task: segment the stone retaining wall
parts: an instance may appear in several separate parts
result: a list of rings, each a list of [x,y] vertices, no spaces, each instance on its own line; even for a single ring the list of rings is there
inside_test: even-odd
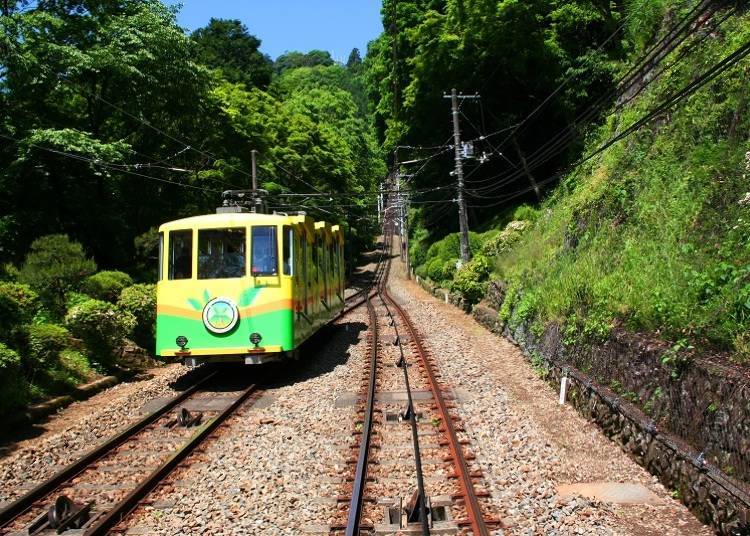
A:
[[[608,342],[598,346],[566,346],[562,344],[559,326],[551,325],[539,336],[534,335],[524,323],[513,329],[500,324],[497,311],[505,294],[500,284],[490,284],[487,302],[474,305],[472,313],[476,320],[493,332],[504,335],[520,347],[556,390],[563,376],[568,376],[568,400],[582,414],[599,425],[608,437],[621,444],[622,448],[670,489],[702,520],[724,535],[750,535],[750,493],[747,484],[729,477],[716,466],[706,461],[704,452],[700,452],[690,444],[701,444],[706,451],[719,453],[745,473],[749,453],[750,400],[747,383],[730,370],[705,360],[695,360],[681,370],[676,382],[669,367],[662,366],[661,361],[665,348],[657,343],[647,344],[626,333],[617,333]],[[419,285],[441,300],[467,308],[461,299],[422,280]],[[627,398],[647,406],[652,416],[647,415]]]

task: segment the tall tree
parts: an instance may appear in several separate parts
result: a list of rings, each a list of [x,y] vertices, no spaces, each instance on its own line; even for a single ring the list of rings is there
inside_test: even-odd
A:
[[[359,49],[355,47],[351,51],[346,64],[347,69],[357,74],[360,70],[362,65],[362,60]]]
[[[319,65],[326,66],[333,65],[334,62],[329,52],[320,50],[312,50],[307,53],[295,51],[287,52],[279,56],[274,65],[276,72],[280,74],[287,70],[302,67],[313,67]]]
[[[198,61],[213,68],[220,69],[226,79],[232,82],[244,83],[248,87],[266,88],[270,82],[273,72],[272,62],[270,58],[259,51],[261,40],[249,33],[247,28],[237,19],[232,20],[211,18],[208,25],[193,32],[192,38],[197,45],[198,55]]]

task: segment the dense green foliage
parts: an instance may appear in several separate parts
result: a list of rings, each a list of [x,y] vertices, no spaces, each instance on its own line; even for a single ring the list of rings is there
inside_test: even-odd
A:
[[[24,403],[27,397],[21,377],[20,371],[21,359],[17,352],[0,342],[0,398],[4,402],[0,408],[0,416],[5,415],[10,411]]]
[[[269,85],[273,72],[273,63],[269,57],[258,50],[261,43],[259,39],[249,33],[246,27],[238,20],[227,20],[211,18],[208,25],[195,31],[192,35],[192,39],[196,43],[198,51],[198,61],[212,68],[219,69],[224,77],[230,82],[243,83],[248,87],[257,87],[263,89]]]
[[[122,291],[133,284],[133,280],[128,274],[118,271],[102,271],[88,277],[82,282],[81,287],[82,292],[91,297],[113,303],[117,301]]]
[[[466,161],[469,219],[477,223],[494,217],[498,198],[515,196],[529,189],[530,175],[538,181],[578,155],[581,143],[571,145],[530,173],[517,172],[523,158],[613,86],[617,60],[623,58],[629,45],[623,38],[607,39],[623,21],[624,3],[587,0],[518,1],[514,0],[383,0],[383,22],[387,31],[370,44],[365,61],[368,90],[373,103],[377,128],[388,154],[398,145],[417,146],[443,146],[451,142],[450,102],[442,96],[453,88],[464,94],[481,93],[481,101],[462,102],[461,117],[463,140],[474,140],[475,154],[488,153],[488,162]],[[445,171],[452,167],[450,151],[400,149],[399,160],[407,161],[435,155],[433,159],[406,167],[405,173],[418,173],[411,181],[414,186],[431,189],[414,202],[433,201],[417,213],[412,224],[426,229],[433,240],[456,228],[457,220],[449,202],[456,191],[434,187],[452,186],[454,179]],[[559,87],[558,97],[548,102],[545,112],[519,130],[479,140],[480,135],[515,126]],[[510,171],[514,172],[501,187],[493,186],[493,178]]]
[[[0,263],[20,260],[28,243],[43,234],[64,233],[82,244],[99,265],[153,277],[133,241],[166,220],[213,211],[220,202],[220,191],[249,187],[251,149],[258,149],[261,179],[274,195],[270,204],[288,210],[307,209],[313,216],[355,226],[354,236],[370,236],[372,228],[364,218],[368,208],[364,199],[354,198],[339,207],[323,196],[303,202],[278,197],[281,193],[332,191],[345,187],[371,191],[384,174],[361,95],[352,95],[354,72],[334,65],[328,52],[287,53],[274,66],[282,78],[300,67],[333,73],[325,84],[293,89],[288,81],[283,91],[265,92],[273,77],[268,59],[257,50],[260,42],[236,21],[215,19],[189,37],[176,25],[174,12],[156,0],[89,0],[49,1],[11,10],[10,16],[0,17],[0,47],[9,53],[0,56],[0,168]]]
[[[727,352],[736,363],[750,363],[750,198],[747,179],[750,170],[748,97],[744,87],[748,72],[747,59],[630,136],[568,172],[540,209],[522,208],[510,223],[495,218],[489,225],[502,231],[483,243],[482,254],[491,257],[492,276],[503,281],[508,291],[499,317],[513,325],[525,320],[540,329],[549,321],[563,324],[566,342],[605,339],[616,326],[661,337],[685,347]],[[602,119],[577,127],[588,133],[585,142],[569,149],[573,155],[590,154],[749,40],[750,17],[745,10],[732,14],[720,7],[702,19],[685,42],[659,60],[659,66],[640,74],[635,86]],[[674,1],[639,0],[626,4],[622,61],[611,61],[606,68],[616,73],[627,73],[637,58],[693,7]],[[472,273],[468,266],[454,274],[442,269],[436,255],[423,255],[452,237],[431,245],[431,236],[418,226],[412,238],[412,250],[418,272],[462,293],[472,302],[481,296],[482,270]],[[523,50],[529,36],[509,39]],[[554,99],[566,107],[571,102],[562,93]],[[539,119],[540,126],[550,117],[555,111],[545,111]],[[413,106],[407,98],[403,113],[412,113]],[[478,221],[487,226],[491,217],[480,214]],[[566,2],[564,8],[574,14],[575,2]],[[510,9],[511,2],[500,2],[501,7]],[[435,22],[445,17],[433,15]]]
[[[55,364],[60,353],[71,345],[71,335],[69,331],[63,327],[53,324],[35,324],[28,327],[28,354],[29,358],[26,363],[32,374],[51,365]]]
[[[743,89],[747,66],[738,66],[686,101],[656,127],[642,130],[626,145],[617,145],[569,176],[546,204],[545,215],[516,248],[499,258],[498,273],[508,281],[515,305],[526,317],[569,323],[571,333],[604,337],[617,322],[632,329],[656,332],[674,340],[686,339],[698,345],[733,351],[735,360],[749,362],[746,332],[750,326],[750,220],[747,201],[748,141],[747,95]],[[591,140],[591,148],[602,143],[670,93],[691,80],[708,65],[721,59],[750,37],[747,14],[727,21],[724,28],[693,53],[692,61],[679,63],[626,108],[611,116]]]
[[[39,308],[39,299],[37,294],[27,285],[9,282],[0,282],[0,340],[8,342],[19,340],[19,329],[32,321]]]
[[[64,235],[47,235],[37,239],[32,243],[19,274],[19,280],[27,284],[37,292],[51,312],[58,317],[65,311],[65,296],[67,292],[76,288],[83,279],[96,271],[96,263],[87,257],[80,243],[72,242]]]
[[[71,308],[65,316],[65,324],[73,335],[83,340],[87,347],[92,353],[92,358],[100,364],[105,366],[110,365],[115,361],[115,351],[125,337],[129,336],[135,328],[137,321],[135,316],[129,312],[118,309],[115,305],[97,299],[90,299]]]
[[[123,289],[117,302],[118,307],[122,310],[131,313],[135,318],[137,323],[133,333],[134,341],[142,347],[150,351],[155,347],[156,307],[156,289],[154,284],[137,284]]]

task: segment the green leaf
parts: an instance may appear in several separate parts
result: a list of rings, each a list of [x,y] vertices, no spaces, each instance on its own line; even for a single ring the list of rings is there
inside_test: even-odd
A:
[[[198,300],[194,298],[188,298],[188,301],[193,308],[197,311],[202,311],[203,309],[203,304]]]

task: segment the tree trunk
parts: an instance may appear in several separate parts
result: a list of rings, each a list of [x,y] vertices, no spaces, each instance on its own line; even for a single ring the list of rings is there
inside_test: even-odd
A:
[[[528,167],[527,162],[519,144],[515,136],[512,137],[514,146],[521,162],[525,173],[536,195],[537,200],[541,201],[541,194],[540,189],[533,175]]]

